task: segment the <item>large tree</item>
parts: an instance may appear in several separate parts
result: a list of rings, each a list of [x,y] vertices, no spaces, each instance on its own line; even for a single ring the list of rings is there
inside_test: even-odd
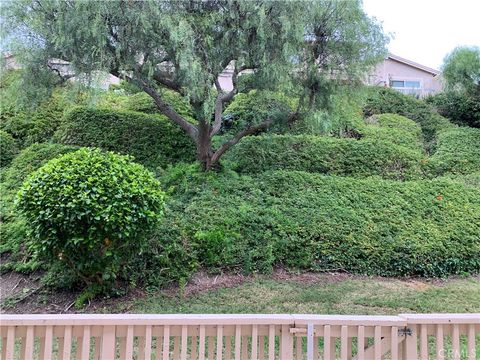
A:
[[[264,119],[259,123],[249,124],[217,148],[212,146],[212,139],[221,129],[223,108],[238,92],[237,77],[244,71],[249,71],[265,88],[275,88],[281,85],[296,90],[301,100],[296,115],[318,103],[319,95],[324,97],[333,82],[357,82],[364,75],[364,71],[383,58],[387,40],[379,24],[363,12],[360,0],[313,0],[305,1],[229,0],[191,1],[157,0],[135,1],[15,0],[4,6],[3,13],[9,22],[3,29],[16,29],[8,38],[17,39],[15,52],[23,63],[25,70],[32,69],[37,73],[47,68],[62,75],[52,64],[51,59],[61,59],[69,62],[76,73],[91,74],[99,69],[121,77],[138,86],[154,99],[158,110],[183,129],[196,144],[198,159],[206,171],[217,165],[223,154],[245,136],[257,133],[269,127],[274,119]],[[172,109],[163,99],[161,88],[174,90],[186,98],[192,106],[197,123],[190,122]],[[223,92],[217,77],[230,65],[234,90]]]
[[[445,80],[446,89],[449,91],[460,91],[472,95],[480,96],[480,47],[457,47],[445,57],[442,69],[443,76]]]

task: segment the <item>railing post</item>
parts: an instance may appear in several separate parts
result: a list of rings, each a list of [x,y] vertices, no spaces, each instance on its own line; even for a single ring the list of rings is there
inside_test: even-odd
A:
[[[417,338],[417,325],[407,324],[407,326],[410,331],[406,331],[405,334],[405,340],[403,343],[403,348],[404,347],[402,352],[403,358],[401,359],[406,360],[418,359]]]
[[[281,347],[280,351],[281,357],[282,360],[289,360],[293,359],[293,336],[290,332],[290,325],[282,325],[281,330]]]

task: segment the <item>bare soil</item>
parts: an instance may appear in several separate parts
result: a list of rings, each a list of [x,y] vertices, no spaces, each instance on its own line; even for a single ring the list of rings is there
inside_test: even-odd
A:
[[[61,314],[66,313],[128,313],[138,300],[145,298],[148,294],[144,289],[138,288],[131,289],[126,295],[118,297],[103,297],[97,298],[80,310],[75,308],[74,303],[80,292],[74,291],[60,290],[42,286],[40,280],[42,273],[26,275],[13,272],[9,272],[0,276],[0,313],[20,314],[47,313]],[[339,283],[351,279],[363,279],[367,277],[343,273],[288,272],[284,269],[276,269],[271,275],[254,275],[226,274],[212,275],[202,271],[198,272],[184,287],[180,288],[175,285],[162,290],[165,295],[175,296],[181,293],[182,297],[189,297],[220,288],[231,288],[256,279],[268,279],[293,282],[306,285]],[[390,282],[394,281],[401,282],[414,289],[424,289],[434,285],[439,286],[455,280],[455,277],[447,280],[433,279],[368,277],[373,280]],[[480,282],[480,274],[476,277]]]

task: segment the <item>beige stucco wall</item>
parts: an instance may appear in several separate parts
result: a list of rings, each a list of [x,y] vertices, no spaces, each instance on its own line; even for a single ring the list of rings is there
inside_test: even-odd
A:
[[[428,72],[392,59],[388,58],[378,65],[370,76],[369,75],[368,83],[372,85],[390,86],[390,80],[407,80],[420,81],[421,91],[422,96],[429,94],[440,92],[442,89],[442,84],[438,75],[434,75]]]

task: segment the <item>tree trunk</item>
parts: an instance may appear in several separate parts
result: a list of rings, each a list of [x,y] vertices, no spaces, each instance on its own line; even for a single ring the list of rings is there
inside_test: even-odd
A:
[[[200,121],[198,125],[197,151],[197,158],[201,165],[203,171],[210,171],[215,164],[212,159],[214,152],[212,146],[211,140],[210,131],[211,126],[205,121]]]

